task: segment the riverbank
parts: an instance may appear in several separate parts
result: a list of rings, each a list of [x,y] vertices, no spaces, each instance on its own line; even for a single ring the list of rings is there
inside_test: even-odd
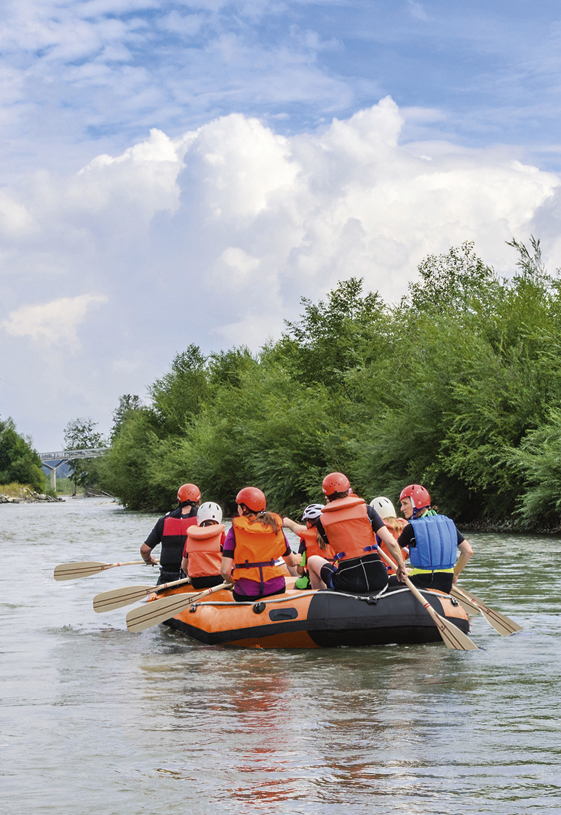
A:
[[[20,489],[11,489],[8,491],[3,491],[0,487],[0,504],[40,503],[53,502],[59,502],[63,500],[62,498],[36,492],[30,488],[22,486]]]

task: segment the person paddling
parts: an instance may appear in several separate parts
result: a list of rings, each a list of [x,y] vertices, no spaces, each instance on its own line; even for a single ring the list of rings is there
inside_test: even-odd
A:
[[[384,496],[380,496],[370,501],[370,506],[374,508],[378,513],[396,541],[407,524],[406,520],[402,518],[397,518],[397,514],[394,506],[390,499]],[[386,567],[390,581],[390,585],[395,585],[397,582],[395,567],[395,561],[393,568],[386,563]],[[386,544],[377,537],[377,541],[381,549],[391,558],[391,555],[387,548]],[[409,555],[408,549],[405,548],[401,550],[404,562]]]
[[[234,518],[224,544],[221,572],[222,578],[226,581],[232,578],[235,582],[233,593],[234,599],[239,602],[255,600],[261,597],[284,593],[286,589],[284,566],[275,564],[275,560],[281,557],[288,566],[297,566],[297,561],[290,548],[282,528],[282,518],[274,513],[266,512],[266,497],[260,489],[253,487],[246,487],[239,492],[236,498],[238,509],[238,517]]]
[[[206,502],[199,507],[197,513],[197,525],[193,525],[188,528],[181,567],[184,574],[190,578],[191,585],[196,589],[205,589],[218,585],[223,582],[220,572],[222,557],[222,549],[225,539],[225,527],[222,523],[222,508],[214,502]]]
[[[400,496],[400,504],[403,515],[409,522],[398,538],[399,546],[408,548],[412,569],[409,576],[413,584],[419,588],[432,588],[448,593],[473,554],[472,547],[459,531],[452,520],[446,516],[437,514],[431,507],[431,500],[428,492],[422,485],[412,484],[403,489]]]
[[[397,566],[397,576],[400,580],[408,575],[399,547],[377,512],[362,499],[351,493],[350,481],[344,474],[336,472],[330,474],[324,479],[322,487],[328,503],[324,508],[317,522],[318,532],[335,552],[335,565],[324,558],[314,555],[308,561],[308,571],[321,581],[322,586],[345,592],[354,593],[381,591],[388,583],[387,570],[377,551],[376,534],[386,545]]]
[[[193,484],[188,483],[182,485],[178,490],[177,496],[179,503],[179,507],[158,520],[146,540],[140,548],[140,553],[145,563],[154,566],[156,562],[152,555],[152,550],[161,543],[160,568],[160,574],[157,584],[170,582],[180,579],[181,562],[187,535],[188,528],[197,523],[197,508],[199,504],[201,495],[199,488]]]
[[[305,526],[296,523],[287,517],[283,518],[283,525],[300,537],[299,553],[302,559],[296,570],[300,576],[295,583],[295,589],[317,589],[325,586],[315,573],[310,573],[306,567],[307,562],[310,557],[317,555],[333,563],[335,554],[331,548],[317,532],[317,523],[324,508],[323,504],[312,504],[305,508],[302,516]]]

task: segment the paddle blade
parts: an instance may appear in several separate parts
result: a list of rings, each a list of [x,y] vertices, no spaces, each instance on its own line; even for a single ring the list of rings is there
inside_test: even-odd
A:
[[[57,565],[54,570],[54,579],[58,581],[72,580],[85,577],[102,572],[108,568],[111,568],[112,564],[101,562],[76,562]]]
[[[102,613],[129,605],[139,601],[148,596],[154,589],[154,587],[140,585],[136,585],[104,592],[98,594],[94,597],[93,604],[94,611],[98,613]]]
[[[193,593],[187,594],[183,593],[173,595],[159,599],[132,610],[126,615],[126,622],[128,630],[134,633],[147,629],[176,616],[190,606],[193,602],[194,597]]]
[[[462,595],[470,601],[497,632],[503,636],[507,636],[518,631],[522,630],[522,627],[514,621],[497,611],[488,607],[484,602],[468,592],[464,589],[454,586],[450,593],[462,603]]]
[[[470,650],[478,650],[477,645],[453,623],[440,615],[429,605],[427,610],[435,623],[444,642],[447,648],[452,649],[465,651]]]

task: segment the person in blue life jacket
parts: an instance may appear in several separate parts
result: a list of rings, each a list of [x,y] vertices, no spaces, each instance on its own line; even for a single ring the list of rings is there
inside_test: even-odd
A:
[[[413,584],[419,588],[427,588],[436,589],[448,593],[473,554],[473,548],[458,530],[451,519],[443,515],[438,515],[431,507],[431,500],[428,492],[422,485],[414,484],[406,487],[401,491],[400,500],[401,511],[408,523],[398,538],[398,545],[402,548],[408,548],[411,567],[409,577]]]

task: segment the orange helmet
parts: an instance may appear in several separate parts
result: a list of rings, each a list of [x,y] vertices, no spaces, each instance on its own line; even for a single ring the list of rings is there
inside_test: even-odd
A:
[[[409,496],[414,509],[422,509],[430,506],[431,500],[428,491],[423,486],[416,484],[407,486],[403,489],[400,495],[400,501]]]
[[[199,501],[201,497],[201,493],[199,489],[196,485],[189,483],[182,485],[178,490],[177,496],[179,503],[191,502],[195,503]]]
[[[253,487],[245,487],[236,495],[236,503],[245,505],[251,512],[261,512],[265,510],[266,506],[266,498],[264,494],[260,489]]]
[[[335,493],[340,493],[347,492],[350,488],[350,483],[347,477],[343,474],[339,472],[333,472],[324,478],[322,486],[323,493],[327,496],[331,496]]]

